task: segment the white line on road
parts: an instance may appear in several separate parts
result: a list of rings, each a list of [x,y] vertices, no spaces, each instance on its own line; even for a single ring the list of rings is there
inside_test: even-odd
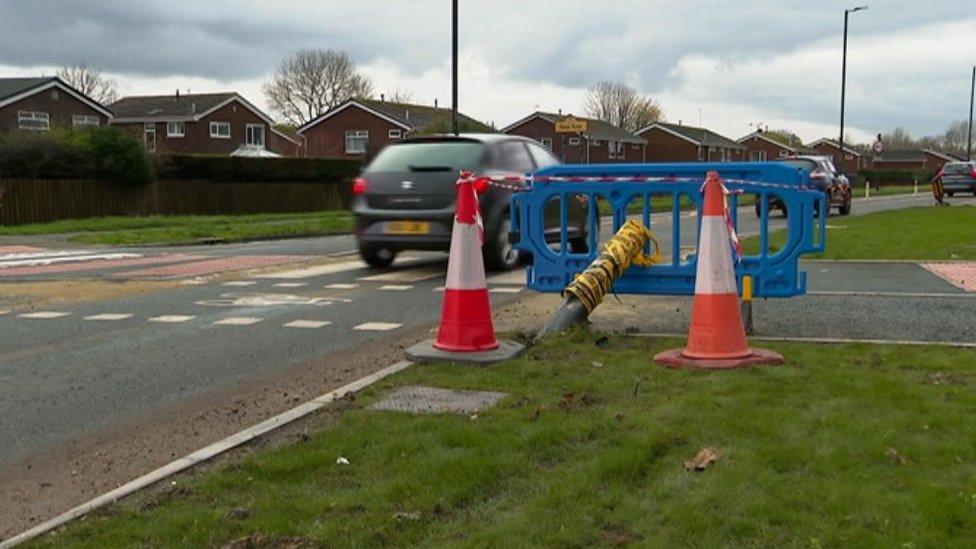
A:
[[[378,289],[385,291],[406,291],[411,289],[415,286],[411,285],[397,285],[389,284],[387,285],[383,285]]]
[[[149,322],[166,323],[179,323],[186,322],[192,320],[197,317],[193,315],[160,315],[162,316],[153,317],[148,319]]]
[[[274,287],[283,288],[298,288],[307,286],[307,283],[293,282],[287,282],[285,283],[278,283],[273,285]]]
[[[252,317],[229,317],[214,322],[215,325],[245,326],[256,324],[262,321],[262,318]]]
[[[0,549],[9,549],[65,524],[90,512],[106,505],[225,452],[282,426],[306,416],[347,395],[361,390],[385,378],[408,368],[413,363],[401,361],[278,415],[268,419],[165,465],[112,490],[0,543]]]
[[[816,296],[837,296],[841,297],[852,296],[877,297],[912,298],[976,298],[976,294],[963,292],[955,293],[948,292],[936,293],[914,292],[871,291],[810,291],[806,294]]]
[[[490,293],[511,294],[515,294],[520,292],[524,289],[520,287],[490,287],[489,290]]]
[[[90,254],[86,252],[86,255],[73,254],[69,255],[60,255],[53,257],[22,259],[8,260],[0,261],[0,269],[14,267],[48,266],[59,263],[91,261],[92,260],[109,260],[135,258],[143,257],[141,254],[123,253],[114,253]]]
[[[317,329],[331,324],[332,323],[329,321],[301,320],[294,320],[283,325],[286,327],[292,328],[307,329]]]
[[[6,315],[12,312],[10,309],[2,309],[4,310],[0,310],[0,316]]]
[[[352,283],[335,283],[324,286],[325,289],[331,289],[346,290],[358,288],[360,284]]]
[[[433,278],[445,276],[446,271],[443,265],[439,266],[426,267],[403,269],[359,278],[357,279],[363,281],[382,282],[405,282],[409,283],[423,281]]]
[[[133,314],[117,313],[106,313],[84,317],[83,321],[84,320],[91,321],[115,321],[127,319],[133,317]]]
[[[51,311],[41,311],[37,312],[20,314],[18,318],[31,319],[53,319],[65,317],[70,315],[71,313],[67,312]]]
[[[247,287],[252,286],[258,283],[254,281],[230,281],[222,284],[223,286],[234,287]]]
[[[389,331],[399,327],[403,324],[380,322],[368,322],[356,326],[352,329],[359,331]]]
[[[365,262],[357,261],[342,262],[277,272],[268,273],[257,275],[253,278],[268,279],[300,279],[361,269],[366,267]]]

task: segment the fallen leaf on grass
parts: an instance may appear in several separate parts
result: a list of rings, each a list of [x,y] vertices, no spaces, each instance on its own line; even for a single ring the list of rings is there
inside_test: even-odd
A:
[[[585,406],[593,403],[594,399],[585,393],[581,393],[577,394],[572,392],[563,393],[562,399],[560,403],[560,407],[567,411],[572,411],[581,406]]]
[[[886,453],[887,457],[889,457],[894,464],[898,465],[907,464],[910,460],[906,456],[902,455],[893,447],[889,447]]]
[[[541,416],[542,410],[543,409],[541,406],[537,406],[533,411],[529,417],[529,421],[536,421]]]
[[[592,361],[591,364],[594,368],[599,368],[603,367],[603,363],[598,361]]]
[[[693,459],[684,462],[685,470],[694,471],[704,471],[709,465],[717,460],[721,456],[717,448],[710,446],[699,451]]]
[[[402,522],[406,520],[416,521],[421,519],[421,512],[398,512],[394,514],[394,517],[397,521]]]

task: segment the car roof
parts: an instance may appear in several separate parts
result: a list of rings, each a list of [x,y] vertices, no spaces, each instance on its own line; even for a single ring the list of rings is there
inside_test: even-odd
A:
[[[521,141],[537,143],[535,140],[521,136],[497,133],[460,133],[459,135],[449,134],[437,134],[425,136],[411,137],[399,141],[399,143],[415,143],[429,141],[441,142],[448,141],[458,141],[479,142],[487,144],[504,141]]]

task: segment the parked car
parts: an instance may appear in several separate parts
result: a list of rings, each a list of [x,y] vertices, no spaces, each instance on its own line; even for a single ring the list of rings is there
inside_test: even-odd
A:
[[[828,200],[828,214],[831,208],[836,207],[841,215],[847,215],[851,212],[852,196],[852,191],[850,183],[847,177],[838,171],[829,158],[822,156],[805,156],[792,156],[775,160],[808,173],[811,187],[824,193]],[[785,218],[788,214],[785,204],[775,195],[770,195],[768,210],[780,209]],[[761,205],[757,202],[755,207],[757,217],[761,215]]]
[[[965,162],[948,162],[944,164],[939,174],[941,178],[943,187],[945,194],[951,197],[957,192],[971,192],[976,196],[976,162],[972,161]]]
[[[387,146],[368,164],[352,186],[354,224],[359,254],[368,265],[381,268],[389,266],[399,252],[406,250],[449,250],[455,212],[456,192],[455,183],[461,170],[470,170],[477,176],[523,175],[561,162],[536,142],[527,138],[500,134],[462,134],[409,138]],[[480,185],[479,200],[485,231],[483,251],[486,268],[493,270],[513,269],[523,258],[509,241],[510,224],[509,201],[512,190],[493,185]],[[586,251],[586,204],[579,201],[568,201],[568,233],[570,248],[574,251]],[[559,208],[547,208],[545,223],[547,241],[559,241]]]

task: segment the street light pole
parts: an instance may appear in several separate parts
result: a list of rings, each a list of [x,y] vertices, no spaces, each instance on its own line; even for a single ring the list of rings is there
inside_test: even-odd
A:
[[[844,128],[845,116],[846,82],[847,49],[848,35],[848,22],[850,13],[867,9],[867,6],[859,6],[851,9],[845,9],[844,14],[844,31],[843,38],[842,71],[841,98],[840,113],[840,133],[838,142],[840,151],[840,158],[843,158],[844,148]]]
[[[967,138],[967,160],[972,160],[972,145],[973,123],[974,95],[976,91],[976,66],[974,66],[972,72],[971,88],[970,107],[969,120]]]
[[[452,5],[452,130],[455,135],[459,135],[458,110],[458,0],[453,0]]]

